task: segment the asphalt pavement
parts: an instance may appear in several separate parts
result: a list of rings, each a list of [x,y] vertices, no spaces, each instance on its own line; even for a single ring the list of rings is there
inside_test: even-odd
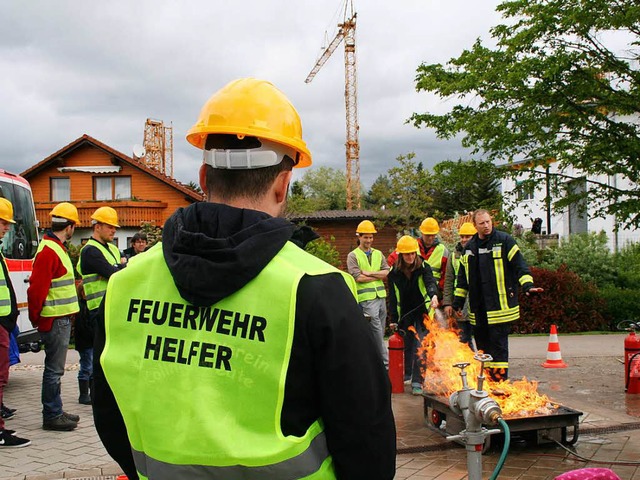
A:
[[[499,478],[530,480],[552,479],[559,474],[570,470],[587,467],[611,468],[624,480],[640,480],[640,399],[640,395],[625,395],[623,370],[624,334],[602,335],[565,335],[558,333],[562,359],[569,367],[560,369],[543,368],[549,344],[549,336],[512,337],[510,341],[511,352],[510,373],[512,378],[526,377],[538,382],[538,391],[546,394],[555,402],[581,413],[575,444],[562,447],[550,441],[534,445],[514,440]],[[64,410],[81,415],[79,427],[71,432],[42,431],[40,395],[43,354],[22,354],[22,363],[11,368],[10,379],[5,391],[5,404],[18,410],[16,416],[7,421],[7,427],[16,430],[19,435],[32,440],[32,445],[24,448],[0,450],[0,480],[13,479],[25,480],[94,479],[113,480],[121,471],[102,447],[93,425],[90,406],[77,404],[77,383],[78,355],[70,349],[62,387]],[[425,419],[423,398],[411,395],[407,392],[393,395],[393,406],[398,432],[398,450],[396,478],[455,480],[467,478],[466,453],[462,446],[446,439],[442,428],[436,428],[428,414]],[[484,478],[489,478],[500,457],[499,442],[495,442],[482,458]]]

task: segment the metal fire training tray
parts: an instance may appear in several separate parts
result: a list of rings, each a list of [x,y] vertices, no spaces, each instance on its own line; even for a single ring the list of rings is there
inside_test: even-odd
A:
[[[549,414],[534,414],[527,416],[504,418],[510,430],[512,439],[519,438],[523,440],[529,445],[539,445],[545,443],[561,442],[566,445],[572,445],[578,440],[579,432],[579,418],[583,413],[561,405],[556,404],[558,408],[551,410]],[[423,392],[425,422],[427,426],[445,436],[458,434],[466,428],[463,417],[452,411],[447,398]],[[572,436],[568,439],[567,432],[570,427]],[[498,439],[504,434],[497,434]],[[485,450],[490,446],[486,443]],[[488,428],[492,427],[484,425]]]

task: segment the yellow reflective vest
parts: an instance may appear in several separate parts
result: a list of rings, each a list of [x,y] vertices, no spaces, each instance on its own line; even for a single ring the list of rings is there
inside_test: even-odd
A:
[[[375,281],[363,283],[357,283],[357,298],[359,303],[378,298],[386,298],[386,291],[383,280],[375,280]],[[381,269],[383,256],[379,250],[371,249],[371,254],[370,259],[362,249],[357,248],[352,252],[355,254],[359,267],[361,271],[380,271]]]
[[[94,310],[98,308],[106,291],[108,279],[96,273],[84,274],[82,267],[82,251],[88,247],[96,247],[102,254],[108,263],[116,266],[120,264],[121,257],[119,249],[113,243],[108,243],[107,247],[91,237],[81,250],[77,265],[77,271],[82,277],[84,290],[87,303],[88,310]]]
[[[0,268],[0,316],[6,316],[11,314],[11,296],[7,279],[5,277],[4,273],[5,269],[8,273],[8,267],[6,268]],[[0,260],[6,264],[4,256],[0,252]]]
[[[211,306],[197,307],[182,299],[164,259],[161,245],[156,245],[128,267],[110,278],[105,299],[105,347],[100,360],[107,380],[123,415],[137,468],[142,478],[245,478],[271,480],[302,478],[309,479],[335,479],[336,475],[326,442],[322,420],[318,418],[302,437],[284,436],[280,427],[285,383],[294,331],[297,287],[302,276],[340,272],[355,296],[355,283],[352,277],[332,267],[288,242],[260,274],[235,293]]]
[[[79,309],[73,266],[68,254],[59,244],[52,240],[44,238],[40,243],[36,252],[36,258],[41,251],[46,247],[51,248],[60,259],[67,272],[62,276],[57,278],[53,278],[40,314],[43,317],[60,317],[77,313]]]

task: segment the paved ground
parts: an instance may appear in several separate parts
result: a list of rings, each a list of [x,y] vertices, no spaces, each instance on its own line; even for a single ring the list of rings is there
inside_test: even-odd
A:
[[[537,446],[514,442],[499,478],[530,480],[552,479],[559,473],[588,466],[612,468],[623,480],[640,479],[640,407],[640,395],[625,395],[623,385],[623,335],[573,336],[559,336],[562,357],[570,366],[565,369],[545,369],[539,365],[546,359],[548,337],[515,337],[511,339],[511,376],[539,380],[539,390],[561,404],[583,413],[577,442],[570,449],[589,461],[583,461],[552,443]],[[0,450],[0,479],[53,480],[64,478],[112,480],[121,472],[104,450],[93,427],[90,407],[77,404],[77,353],[70,350],[66,374],[63,378],[63,400],[67,411],[81,415],[80,427],[72,432],[50,432],[41,430],[40,386],[42,371],[42,354],[27,354],[22,356],[23,364],[13,367],[4,403],[19,409],[18,414],[7,422],[7,427],[32,440],[32,445],[23,449]],[[397,479],[424,479],[455,480],[467,478],[465,449],[445,439],[443,435],[426,424],[423,414],[423,399],[405,393],[392,396],[398,431]],[[491,450],[483,456],[484,478],[489,477],[498,460],[500,452]]]

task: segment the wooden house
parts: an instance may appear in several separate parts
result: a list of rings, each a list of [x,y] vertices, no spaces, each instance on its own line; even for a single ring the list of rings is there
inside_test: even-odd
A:
[[[178,208],[203,200],[201,195],[172,178],[134,158],[128,156],[85,134],[20,174],[30,182],[34,197],[37,219],[41,228],[48,228],[51,224],[49,213],[56,204],[66,200],[78,208],[80,223],[71,242],[78,245],[82,240],[91,236],[91,216],[96,209],[102,206],[111,206],[117,211],[120,228],[117,232],[114,241],[121,250],[127,248],[134,233],[138,231],[143,222],[149,222],[161,228],[167,218]]]

